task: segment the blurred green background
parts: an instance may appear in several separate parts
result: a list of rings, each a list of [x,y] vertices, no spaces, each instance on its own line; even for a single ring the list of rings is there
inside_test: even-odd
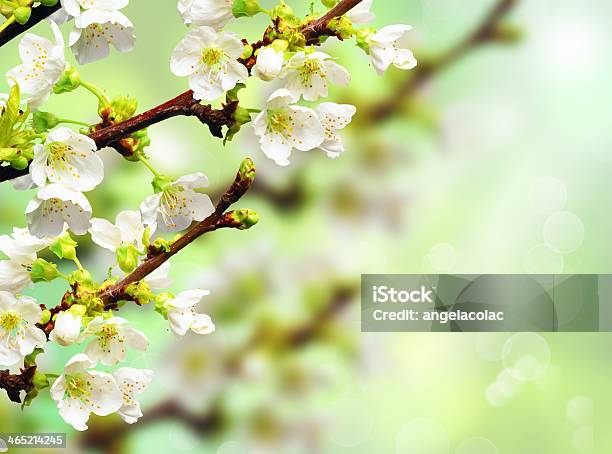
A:
[[[77,434],[62,421],[47,394],[24,411],[0,398],[0,431],[69,432],[69,452],[207,452],[225,454],[252,452],[391,452],[421,454],[605,453],[611,450],[606,389],[611,371],[609,334],[360,334],[357,284],[361,273],[612,273],[610,233],[612,229],[610,178],[612,167],[610,75],[611,2],[523,0],[505,18],[522,32],[522,40],[512,45],[496,43],[468,51],[402,97],[402,89],[411,74],[394,70],[378,79],[360,49],[331,40],[325,47],[354,75],[350,89],[335,89],[330,98],[360,107],[354,125],[346,130],[347,152],[334,162],[319,154],[294,152],[290,168],[278,168],[262,154],[249,130],[225,148],[193,119],[176,118],[151,128],[151,163],[172,176],[203,170],[211,181],[211,194],[218,194],[230,183],[242,157],[252,156],[259,170],[257,187],[239,206],[259,211],[261,224],[247,232],[223,231],[207,236],[172,260],[173,292],[201,286],[213,292],[201,309],[212,314],[218,329],[213,335],[175,341],[163,320],[149,308],[121,311],[150,337],[149,352],[131,357],[129,366],[155,369],[158,379],[142,397],[145,419],[130,427],[113,418],[91,419],[89,433]],[[129,94],[139,99],[141,111],[185,91],[187,83],[169,73],[169,55],[186,32],[173,1],[132,0],[126,12],[137,28],[137,49],[79,69],[84,78],[104,88],[110,95]],[[476,29],[496,1],[490,0],[374,1],[377,26],[399,23],[413,24],[412,47],[421,62],[435,61]],[[136,208],[150,190],[147,170],[107,153],[105,183],[90,195],[96,217],[113,218],[119,210]],[[44,108],[66,117],[95,121],[95,99],[85,92],[53,97]],[[23,209],[33,193],[17,193],[7,184],[0,186],[1,234],[24,224]],[[236,22],[229,28],[250,40],[258,39],[266,25],[264,17]],[[85,264],[103,275],[110,259],[82,238]],[[48,349],[40,367],[56,369],[83,346]],[[259,107],[274,87],[253,81],[242,98],[247,107]],[[517,379],[515,358],[534,357],[541,367],[529,380]],[[30,292],[51,307],[65,291],[58,282]],[[18,63],[17,42],[0,49],[3,72]],[[394,110],[383,119],[371,113],[384,99],[396,99]],[[41,23],[34,32],[49,36],[49,27]]]

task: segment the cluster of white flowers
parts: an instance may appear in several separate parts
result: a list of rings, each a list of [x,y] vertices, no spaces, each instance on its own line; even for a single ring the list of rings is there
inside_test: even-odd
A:
[[[104,175],[104,167],[100,156],[96,153],[97,147],[94,141],[87,136],[76,133],[69,128],[61,127],[49,133],[45,143],[34,146],[34,158],[30,166],[30,176],[33,184],[40,188],[36,196],[27,206],[26,212],[30,233],[38,238],[57,237],[63,232],[65,224],[77,235],[85,234],[89,227],[92,208],[84,193],[92,190],[102,182]]]
[[[62,23],[74,17],[75,29],[70,33],[69,44],[79,64],[86,64],[106,58],[109,54],[109,48],[111,44],[120,52],[129,52],[134,48],[135,39],[132,22],[120,11],[128,5],[129,0],[61,0],[62,9],[52,16],[52,20]]]
[[[86,354],[77,354],[69,360],[64,369],[64,373],[55,381],[50,390],[51,397],[55,400],[62,418],[77,430],[82,431],[87,430],[87,423],[91,413],[101,416],[106,416],[116,412],[127,424],[133,424],[143,415],[136,395],[146,390],[153,378],[153,372],[145,369],[141,370],[127,367],[118,369],[113,374],[91,369],[96,366],[96,362]]]
[[[95,365],[114,366],[125,361],[128,349],[145,351],[149,345],[146,336],[126,320],[111,313],[87,318],[82,311],[84,306],[77,305],[56,315],[49,340],[63,346],[85,343],[84,353],[74,356],[66,365],[64,373],[53,384],[50,392],[58,407],[60,415],[77,430],[86,430],[89,414],[106,415],[116,412],[128,423],[135,423],[142,414],[135,394],[142,392],[152,380],[152,371],[122,367],[112,374],[91,370]],[[24,359],[47,342],[46,334],[37,326],[43,317],[43,311],[34,298],[21,295],[22,291],[32,284],[31,272],[38,253],[55,242],[50,238],[40,239],[29,234],[28,230],[15,228],[12,235],[0,235],[0,250],[9,258],[0,262],[0,364],[16,370],[24,365]],[[163,302],[162,307],[167,316],[170,330],[177,336],[183,336],[189,331],[199,334],[210,334],[216,329],[210,317],[196,312],[195,307],[209,292],[204,290],[189,290],[174,296],[168,295]],[[145,233],[139,211],[119,213],[116,226],[101,219],[92,220],[91,235],[94,242],[108,249],[115,250],[130,244],[142,248],[142,239]],[[170,286],[168,277],[169,265],[164,265],[145,279],[151,290]]]
[[[198,172],[174,180],[152,169],[140,147],[133,155],[152,170],[154,194],[144,199],[137,211],[122,211],[113,222],[93,217],[93,208],[85,195],[103,182],[105,168],[94,139],[58,124],[73,121],[56,119],[39,130],[35,122],[49,113],[39,112],[26,127],[28,112],[17,112],[20,99],[35,111],[55,92],[60,93],[84,86],[99,98],[102,124],[108,119],[102,112],[117,108],[119,118],[129,118],[136,109],[116,107],[126,100],[112,101],[98,88],[86,83],[66,62],[63,36],[57,24],[73,19],[75,25],[68,42],[79,63],[85,64],[108,56],[111,43],[120,51],[129,51],[134,45],[133,25],[121,11],[129,0],[61,0],[62,8],[50,21],[54,41],[27,33],[18,46],[22,63],[7,73],[7,81],[13,88],[7,103],[0,94],[0,107],[6,139],[20,138],[0,150],[18,151],[22,166],[7,158],[6,162],[22,170],[29,164],[29,173],[15,182],[15,188],[38,190],[25,211],[28,228],[15,228],[11,235],[0,235],[0,250],[7,258],[0,261],[0,365],[16,370],[25,367],[49,340],[63,346],[83,344],[85,350],[68,361],[61,376],[54,381],[49,391],[65,421],[78,430],[86,430],[90,414],[105,415],[117,412],[130,425],[143,416],[135,395],[143,391],[152,381],[153,371],[123,367],[111,373],[94,370],[95,365],[115,366],[127,360],[128,350],[145,351],[148,347],[148,338],[125,319],[112,314],[116,305],[108,304],[109,289],[144,262],[150,254],[171,247],[172,242],[152,236],[160,232],[180,232],[216,212],[210,197],[198,191],[208,186],[207,176]],[[264,155],[286,167],[293,150],[320,150],[333,159],[345,152],[340,131],[349,125],[357,110],[353,105],[321,101],[329,95],[330,85],[348,86],[352,76],[329,55],[305,43],[300,23],[285,3],[270,11],[262,10],[256,0],[179,0],[178,9],[186,25],[193,27],[175,49],[171,59],[171,71],[179,77],[188,77],[195,99],[214,103],[253,75],[265,83],[274,83],[263,110],[241,108],[244,122],[234,118],[237,128],[251,121]],[[189,332],[204,335],[215,331],[211,318],[195,309],[209,291],[196,289],[173,295],[169,293],[153,294],[153,290],[167,289],[170,285],[168,261],[140,281],[125,286],[117,300],[124,297],[140,304],[155,301],[155,310],[167,319],[170,332],[181,338]],[[379,75],[393,65],[401,69],[412,69],[417,62],[402,41],[411,27],[397,24],[376,31],[369,29],[358,35],[351,25],[373,21],[372,0],[366,0],[348,14],[350,34],[357,37],[359,46],[367,50]],[[297,36],[266,39],[251,46],[236,35],[222,30],[233,18],[262,12],[275,17],[275,28],[286,15],[293,24],[288,29]],[[118,269],[110,268],[108,279],[100,284],[84,269],[76,256],[76,244],[69,232],[79,235],[89,234],[95,244],[115,254]],[[35,282],[50,281],[60,277],[68,281],[71,289],[57,307],[49,309],[22,293]],[[67,276],[56,265],[37,256],[47,248],[61,259],[73,260],[79,269]]]
[[[315,46],[306,46],[303,51],[291,52],[287,50],[288,44],[286,40],[275,40],[270,44],[255,51],[256,61],[249,74],[247,67],[236,60],[245,55],[247,47],[236,35],[221,30],[234,16],[232,0],[180,0],[179,11],[186,25],[196,25],[174,50],[171,60],[171,71],[179,77],[189,77],[189,84],[197,100],[216,101],[226,92],[247,79],[251,74],[266,82],[279,80],[284,85],[269,97],[266,109],[254,119],[254,130],[259,139],[262,151],[279,165],[287,166],[293,148],[303,151],[319,149],[325,151],[330,158],[336,158],[345,150],[338,131],[348,125],[356,111],[355,106],[325,103],[315,108],[304,107],[297,104],[300,100],[315,102],[328,96],[330,84],[344,86],[348,85],[351,79],[349,72],[326,53],[315,50]],[[401,25],[392,25],[367,35],[365,43],[376,71],[382,75],[392,64],[401,69],[410,69],[416,66],[416,61],[412,53],[402,45],[402,39],[412,27]],[[372,21],[375,17],[370,11],[372,0],[363,2],[346,15],[355,24]]]

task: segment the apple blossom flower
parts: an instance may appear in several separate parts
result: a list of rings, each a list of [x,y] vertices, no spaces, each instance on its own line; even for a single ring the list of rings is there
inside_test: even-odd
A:
[[[69,424],[79,431],[87,430],[87,422],[91,413],[101,416],[106,416],[118,411],[123,406],[123,395],[114,378],[111,374],[91,369],[96,364],[84,354],[77,354],[70,359],[64,369],[64,373],[55,380],[50,390],[51,397],[55,400],[61,417]]]
[[[354,24],[359,24],[372,22],[376,17],[376,15],[370,11],[374,0],[364,0],[356,6],[349,11],[346,15],[350,21]]]
[[[282,70],[284,62],[284,51],[278,51],[271,46],[269,46],[259,50],[256,63],[252,69],[252,73],[259,78],[265,81],[270,81],[278,77]]]
[[[21,293],[26,288],[32,284],[31,273],[31,269],[32,265],[37,258],[36,253],[46,248],[53,242],[54,238],[46,238],[40,239],[32,236],[27,229],[14,228],[12,236],[6,235],[0,235],[0,251],[6,255],[9,259],[0,261],[0,289],[15,294]]]
[[[48,181],[68,186],[83,192],[91,191],[102,182],[104,175],[104,166],[102,160],[96,153],[97,147],[94,141],[85,135],[79,134],[66,127],[62,127],[53,131],[48,135],[44,145],[40,144],[34,146],[34,158],[30,167],[31,179],[40,187],[44,187]]]
[[[6,291],[16,294],[20,293],[32,284],[30,268],[36,259],[35,255],[32,254],[30,258],[21,256],[19,258],[0,261],[0,290]]]
[[[68,346],[78,341],[80,332],[81,331],[82,317],[74,314],[68,311],[64,311],[59,313],[55,319],[54,328],[51,332],[50,336],[50,340],[55,342],[62,346]]]
[[[0,235],[0,250],[10,258],[16,258],[19,256],[29,256],[38,252],[50,246],[53,242],[55,238],[39,238],[32,236],[27,228],[18,228],[14,227],[12,235]]]
[[[144,278],[144,280],[149,286],[151,290],[160,290],[169,288],[172,284],[172,280],[169,276],[170,268],[171,266],[169,261],[167,261],[159,267]]]
[[[148,346],[148,340],[142,332],[132,327],[126,319],[119,317],[113,317],[106,319],[98,315],[89,323],[81,335],[80,340],[82,341],[91,336],[96,337],[85,347],[85,352],[92,361],[103,363],[103,365],[112,366],[125,361],[126,357],[126,348],[131,348],[142,351],[146,350]]]
[[[195,305],[199,303],[203,297],[211,293],[206,290],[189,290],[181,293],[175,297],[166,301],[163,307],[166,309],[171,331],[177,336],[182,337],[190,330],[197,334],[210,334],[216,329],[209,315],[196,313],[195,309]]]
[[[64,55],[64,39],[56,23],[50,22],[55,39],[55,44],[45,38],[32,34],[26,34],[19,44],[19,52],[23,63],[9,71],[6,75],[9,85],[18,84],[22,93],[26,94],[26,99],[31,109],[37,109],[48,99],[55,84],[60,78],[66,67],[66,61]]]
[[[171,59],[171,69],[174,74],[180,77],[189,77],[189,84],[194,93],[195,99],[212,101],[216,100],[225,92],[234,88],[239,81],[246,80],[249,76],[247,68],[236,60],[244,53],[244,45],[235,34],[222,32],[218,33],[212,28],[205,25],[191,31],[175,49]]]
[[[392,65],[400,69],[407,70],[411,69],[417,66],[417,62],[413,54],[410,50],[403,48],[401,43],[402,39],[412,27],[408,25],[397,24],[384,27],[368,37],[366,41],[369,47],[369,51],[374,67],[379,75],[383,75],[386,70]]]
[[[132,22],[122,13],[116,10],[88,9],[75,19],[76,28],[70,33],[69,44],[79,64],[86,64],[106,58],[109,54],[109,48],[111,44],[120,52],[129,52],[134,48],[135,40]]]
[[[315,110],[324,129],[325,135],[325,141],[318,147],[328,155],[327,156],[333,159],[338,157],[344,152],[344,148],[341,136],[336,132],[345,128],[351,121],[356,112],[356,107],[348,104],[338,104],[330,102],[326,102],[317,106]]]
[[[124,367],[116,370],[113,375],[116,383],[122,393],[123,404],[117,413],[126,423],[131,424],[137,422],[139,418],[143,416],[138,400],[134,396],[143,392],[149,385],[152,381],[154,375],[153,371],[145,369],[140,370],[128,367]]]
[[[315,112],[311,109],[293,104],[296,100],[292,94],[286,89],[279,89],[269,97],[266,109],[257,115],[254,121],[254,131],[259,138],[262,151],[279,165],[284,166],[289,165],[289,157],[293,148],[303,151],[307,151],[317,148],[323,143],[325,136],[323,128]]]
[[[139,250],[143,250],[143,238],[145,231],[141,214],[139,211],[123,211],[117,215],[115,225],[106,220],[95,218],[91,219],[91,226],[89,230],[91,234],[92,241],[103,248],[115,252],[122,246],[133,245]]]
[[[85,234],[89,227],[92,208],[86,197],[79,191],[69,187],[58,184],[51,184],[40,189],[35,199],[31,200],[26,208],[26,215],[30,233],[39,238],[59,236],[64,229],[65,223],[77,235]]]
[[[200,26],[208,26],[218,30],[222,29],[226,24],[234,18],[233,10],[234,0],[179,0],[178,5],[179,12],[182,17],[185,24],[188,25],[192,24]]]
[[[8,292],[0,291],[0,365],[13,366],[21,362],[24,357],[32,353],[36,347],[43,346],[46,342],[46,337],[44,332],[35,326],[40,320],[42,315],[42,310],[33,298],[23,296],[19,298]]]
[[[93,9],[102,10],[113,11],[122,9],[129,4],[129,0],[61,0],[62,8],[71,16],[78,17],[85,11]]]
[[[141,211],[144,224],[156,230],[158,226],[163,230],[170,232],[181,231],[190,226],[193,221],[202,221],[214,212],[214,207],[208,195],[197,193],[195,189],[208,187],[208,179],[203,173],[194,173],[180,178],[166,185],[160,193],[147,197],[141,204]]]
[[[302,51],[294,55],[289,61],[285,67],[281,77],[287,79],[286,88],[298,100],[302,95],[306,101],[315,101],[322,97],[328,96],[329,87],[327,81],[340,85],[348,85],[351,79],[350,75],[346,69],[332,60],[330,56],[322,52],[315,52],[308,54]]]

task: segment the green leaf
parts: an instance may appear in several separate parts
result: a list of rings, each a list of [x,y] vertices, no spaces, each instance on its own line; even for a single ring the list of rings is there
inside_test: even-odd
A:
[[[20,92],[18,84],[15,83],[11,88],[4,112],[0,118],[0,148],[5,143],[7,143],[11,136],[15,125],[19,118]]]

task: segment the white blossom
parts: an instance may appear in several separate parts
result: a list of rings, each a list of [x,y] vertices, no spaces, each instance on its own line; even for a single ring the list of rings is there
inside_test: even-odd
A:
[[[83,192],[91,191],[102,182],[104,175],[104,166],[102,160],[96,153],[97,147],[94,141],[85,135],[79,134],[66,127],[60,127],[49,134],[44,145],[40,144],[34,146],[34,158],[30,167],[31,178],[37,186],[44,187],[49,182],[68,186]]]
[[[160,290],[168,288],[172,285],[172,280],[169,276],[170,268],[171,266],[169,261],[167,261],[147,276],[144,280],[149,286],[153,290]]]
[[[233,12],[234,0],[179,0],[178,5],[179,12],[182,17],[185,24],[188,25],[192,24],[200,26],[209,26],[217,30],[221,29],[230,21],[234,18]]]
[[[57,343],[62,346],[68,346],[78,341],[82,323],[82,317],[74,314],[68,311],[58,313],[54,323],[54,328],[51,332],[50,336],[50,340]]]
[[[323,151],[332,159],[339,157],[344,151],[344,147],[342,138],[337,131],[344,129],[351,121],[356,112],[355,106],[346,104],[339,104],[327,102],[319,105],[315,110],[324,129],[325,135],[325,141],[318,147]]]
[[[126,423],[131,424],[135,423],[139,418],[143,416],[139,403],[135,396],[143,392],[149,385],[152,381],[154,375],[153,371],[144,369],[141,370],[127,367],[117,369],[113,375],[116,382],[122,394],[122,405],[118,412],[119,415]]]
[[[87,422],[91,413],[101,416],[106,416],[118,411],[123,406],[123,395],[112,375],[107,373],[90,369],[96,364],[84,354],[77,354],[69,360],[64,369],[64,373],[54,382],[50,390],[51,397],[56,401],[60,416],[77,430],[82,431],[87,430]]]
[[[284,68],[283,73],[281,77],[287,79],[286,88],[298,100],[302,95],[306,101],[315,101],[322,97],[328,96],[329,88],[328,82],[340,85],[348,85],[351,79],[350,75],[346,69],[332,60],[330,56],[322,52],[315,52],[308,54],[302,51],[292,57]]]
[[[130,0],[61,0],[62,7],[66,12],[69,15],[76,18],[80,16],[85,11],[93,9],[96,10],[101,10],[114,11],[119,10],[127,6]]]
[[[386,70],[393,65],[400,69],[407,70],[411,69],[417,66],[417,62],[412,52],[402,46],[402,40],[406,34],[413,27],[403,24],[386,26],[382,28],[377,32],[367,38],[367,42],[372,62],[378,74],[383,75]]]
[[[140,331],[132,327],[126,319],[119,317],[113,317],[105,319],[101,316],[96,316],[88,325],[81,335],[80,340],[82,341],[92,336],[96,337],[86,346],[85,352],[92,361],[103,363],[103,365],[112,366],[125,361],[126,357],[126,348],[132,348],[141,351],[145,351],[148,346],[148,341],[145,335]]]
[[[31,275],[31,267],[33,263],[37,258],[36,253],[46,248],[53,242],[54,238],[46,238],[40,239],[32,236],[27,229],[14,228],[12,236],[6,235],[0,235],[0,251],[6,255],[9,259],[0,261],[0,289],[15,294],[21,293],[26,288],[32,284]]]
[[[23,296],[19,298],[8,292],[0,291],[0,365],[7,366],[13,366],[21,362],[24,357],[32,353],[36,347],[43,346],[46,342],[46,337],[44,332],[35,326],[41,319],[42,311],[40,307],[33,298]]]
[[[154,230],[158,227],[168,232],[181,231],[190,226],[193,221],[202,221],[214,212],[214,207],[208,195],[197,193],[196,189],[208,187],[208,178],[203,173],[195,173],[182,177],[166,186],[160,193],[148,197],[141,203],[141,211],[143,218],[143,222]]]
[[[307,151],[317,148],[323,143],[325,136],[323,128],[315,112],[311,109],[293,104],[296,100],[288,90],[281,89],[274,92],[268,99],[266,109],[257,115],[254,121],[254,131],[259,138],[262,151],[279,165],[284,166],[289,164],[289,157],[293,148],[303,151]]]
[[[55,39],[55,44],[45,38],[32,34],[26,34],[19,44],[19,52],[23,63],[9,71],[6,76],[10,85],[18,84],[22,93],[26,94],[26,100],[32,109],[38,109],[49,97],[54,85],[60,78],[66,67],[66,61],[64,55],[64,40],[59,28],[54,22],[50,22]]]
[[[346,15],[353,24],[359,24],[372,22],[376,17],[376,15],[370,11],[374,0],[364,0],[356,6],[349,11]]]
[[[215,326],[208,315],[196,313],[195,307],[201,300],[205,296],[211,293],[206,290],[189,290],[181,293],[175,297],[166,301],[164,306],[167,311],[167,315],[171,331],[178,336],[183,336],[190,330],[197,334],[209,334],[215,331]]]
[[[86,64],[106,58],[110,52],[109,48],[111,44],[120,52],[129,52],[134,48],[135,40],[133,24],[122,12],[96,9],[88,9],[75,19],[76,28],[70,33],[69,44],[79,64]]]
[[[64,229],[65,223],[77,235],[85,234],[89,227],[89,222],[92,212],[92,208],[86,197],[79,191],[69,187],[58,184],[51,184],[40,189],[35,199],[31,200],[26,208],[26,214],[30,233],[38,238],[59,236]]]
[[[115,225],[106,220],[95,218],[91,219],[91,225],[90,230],[92,241],[104,248],[113,252],[122,246],[129,245],[133,245],[139,250],[143,250],[143,238],[145,231],[141,214],[139,211],[123,211],[117,215]]]
[[[259,50],[256,63],[252,69],[252,73],[259,78],[265,81],[270,81],[278,77],[282,70],[284,62],[284,51],[278,51],[271,46],[269,46]]]
[[[223,32],[217,33],[212,27],[203,26],[191,31],[175,49],[171,59],[171,69],[174,74],[180,77],[189,77],[189,84],[194,93],[196,99],[212,101],[216,100],[225,92],[234,88],[238,82],[246,80],[249,76],[247,68],[236,60],[244,53],[244,45],[236,35]]]

